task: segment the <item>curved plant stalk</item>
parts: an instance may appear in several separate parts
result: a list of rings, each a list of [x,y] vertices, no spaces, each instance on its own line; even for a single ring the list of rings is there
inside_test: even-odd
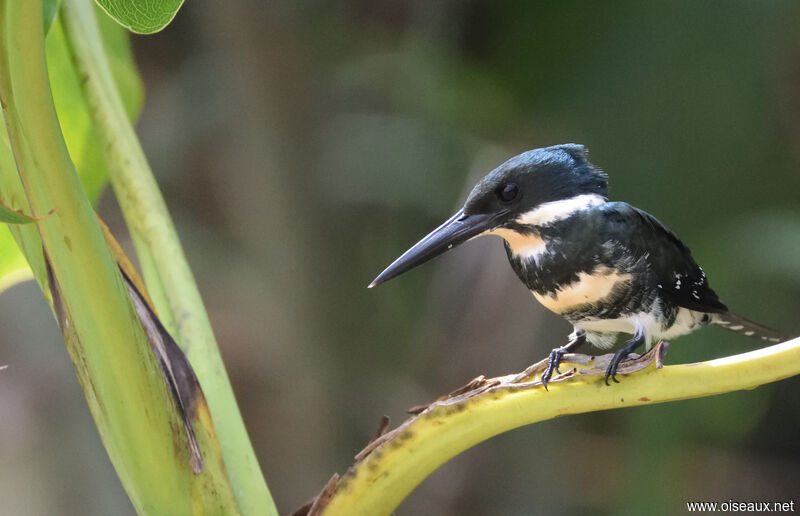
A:
[[[56,116],[46,65],[41,0],[0,0],[0,92],[6,125],[20,179],[40,237],[39,252],[45,264],[43,276],[38,278],[51,300],[69,352],[106,449],[137,512],[141,514],[236,514],[235,502],[207,413],[201,405],[196,414],[197,437],[205,457],[206,467],[200,475],[191,470],[187,438],[178,409],[164,381],[118,269],[73,166]]]
[[[108,172],[89,117],[88,110],[66,43],[62,24],[55,17],[61,2],[57,0],[44,0],[46,58],[51,89],[63,135],[85,191],[93,205],[108,179]],[[25,278],[46,279],[40,286],[47,297],[49,291],[38,231],[35,226],[0,224],[0,292]],[[125,103],[127,114],[133,119],[141,107],[143,94],[128,46],[128,32],[111,19],[100,19],[101,35],[111,60],[113,77]],[[0,131],[0,203],[28,214],[29,208],[16,166],[6,131]]]
[[[111,173],[111,181],[136,246],[145,279],[163,322],[189,358],[205,394],[219,437],[227,469],[241,513],[247,515],[276,515],[277,511],[263,477],[245,428],[217,346],[209,320],[168,211],[114,84],[99,34],[92,0],[64,0],[60,10],[75,65],[84,80],[83,86],[95,127],[100,138]]]
[[[52,303],[49,292],[39,231],[34,225],[0,224],[0,269],[5,274],[0,274],[0,291],[23,280],[35,277],[48,303]],[[12,150],[5,130],[5,124],[3,120],[0,138],[0,202],[12,209],[30,213],[30,207],[18,173]],[[6,274],[10,270],[14,270],[13,274]]]
[[[559,416],[701,397],[746,389],[800,374],[800,337],[788,342],[742,354],[700,363],[658,367],[666,347],[661,343],[639,359],[623,363],[619,371],[626,373],[619,384],[605,385],[603,379],[609,355],[595,359],[584,355],[566,355],[564,359],[577,369],[553,379],[547,392],[535,376],[544,368],[542,362],[521,374],[491,379],[479,378],[449,396],[421,409],[420,413],[371,443],[356,458],[356,462],[341,479],[335,477],[318,497],[308,514],[330,516],[387,516],[428,475],[451,458],[478,443],[508,430]]]

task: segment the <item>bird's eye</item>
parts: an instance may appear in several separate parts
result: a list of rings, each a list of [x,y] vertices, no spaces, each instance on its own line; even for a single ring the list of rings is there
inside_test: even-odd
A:
[[[514,183],[505,183],[497,189],[497,194],[500,200],[507,203],[512,201],[517,198],[519,191],[518,186]]]

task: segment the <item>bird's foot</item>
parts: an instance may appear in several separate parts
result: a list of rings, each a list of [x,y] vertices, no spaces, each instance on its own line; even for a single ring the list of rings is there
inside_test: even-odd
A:
[[[552,377],[554,372],[560,374],[559,366],[564,355],[573,352],[585,342],[585,332],[576,330],[572,335],[571,341],[567,344],[561,347],[553,349],[550,353],[548,358],[546,367],[540,379],[546,391],[548,390],[547,386]]]
[[[554,372],[560,374],[561,372],[559,368],[560,362],[567,351],[563,348],[557,348],[552,350],[548,358],[547,365],[541,376],[541,381],[545,389],[548,390],[547,385],[552,377]]]
[[[645,342],[645,333],[640,329],[638,327],[632,339],[621,349],[615,352],[606,371],[604,380],[606,385],[609,386],[609,378],[616,383],[620,383],[616,378],[616,374],[620,363],[628,357],[634,350]]]

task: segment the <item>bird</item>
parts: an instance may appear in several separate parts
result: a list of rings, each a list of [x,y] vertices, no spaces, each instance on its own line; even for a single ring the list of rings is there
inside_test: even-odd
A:
[[[396,259],[368,285],[371,289],[471,239],[487,235],[502,237],[511,267],[539,303],[574,326],[566,344],[552,350],[540,379],[545,389],[565,354],[574,352],[586,343],[605,350],[612,348],[622,333],[632,335],[622,347],[615,352],[605,372],[605,384],[617,380],[618,365],[639,347],[681,336],[712,324],[767,342],[780,342],[787,339],[778,332],[732,313],[709,285],[706,273],[695,261],[688,246],[654,216],[627,203],[608,200],[608,175],[588,160],[588,150],[581,144],[568,143],[530,150],[507,160],[479,181],[468,196],[462,208]]]

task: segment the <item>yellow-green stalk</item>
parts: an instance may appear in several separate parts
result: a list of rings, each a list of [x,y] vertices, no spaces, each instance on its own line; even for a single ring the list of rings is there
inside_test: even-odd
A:
[[[214,456],[213,446],[207,446],[208,466],[201,475],[195,475],[189,465],[185,433],[173,399],[165,384],[111,254],[69,156],[56,115],[46,67],[41,0],[0,0],[0,94],[9,138],[31,214],[39,219],[36,224],[49,265],[39,283],[52,294],[53,303],[68,349],[102,439],[120,479],[138,514],[235,514],[235,506],[221,460]]]
[[[324,516],[379,516],[391,514],[398,504],[429,474],[453,457],[480,442],[511,429],[560,416],[708,396],[746,389],[800,374],[800,338],[751,352],[701,363],[669,366],[657,370],[654,364],[638,372],[622,375],[620,383],[605,386],[602,368],[592,375],[576,375],[549,384],[546,392],[539,381],[520,383],[509,377],[485,381],[486,390],[462,400],[453,399],[433,404],[421,414],[405,423],[343,476],[330,502],[320,513]]]
[[[111,181],[143,267],[143,275],[163,322],[189,358],[205,394],[219,438],[228,472],[241,513],[247,515],[278,515],[246,431],[205,309],[167,208],[113,81],[98,29],[92,0],[62,0],[61,14],[74,62],[84,80],[82,84],[92,118],[109,166]]]

